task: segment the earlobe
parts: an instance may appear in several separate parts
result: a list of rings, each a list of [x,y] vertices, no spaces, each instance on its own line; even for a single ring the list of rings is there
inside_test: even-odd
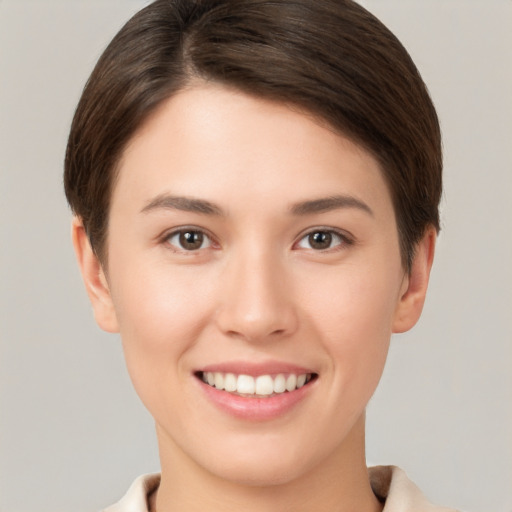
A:
[[[100,328],[108,332],[119,332],[117,319],[108,283],[102,266],[92,248],[80,218],[74,216],[72,224],[72,239],[75,252],[86,290],[92,305],[96,321]]]
[[[406,332],[416,324],[420,317],[425,300],[429,280],[430,272],[433,262],[437,234],[434,227],[429,227],[417,246],[410,272],[404,279],[404,283],[400,295],[395,314],[393,325],[393,333],[399,333]]]

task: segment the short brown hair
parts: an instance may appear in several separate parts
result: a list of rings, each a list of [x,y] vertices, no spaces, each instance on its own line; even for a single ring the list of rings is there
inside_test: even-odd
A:
[[[409,271],[416,244],[431,224],[439,231],[439,206],[442,184],[441,136],[437,115],[425,85],[405,48],[381,22],[352,0],[157,0],[136,14],[113,39],[99,60],[84,90],[73,120],[66,153],[64,178],[66,195],[73,212],[81,218],[94,250],[101,261],[105,258],[110,200],[116,176],[116,168],[127,143],[145,120],[165,100],[197,78],[229,85],[254,96],[298,106],[322,120],[363,147],[378,159],[391,193],[397,220],[403,265]]]

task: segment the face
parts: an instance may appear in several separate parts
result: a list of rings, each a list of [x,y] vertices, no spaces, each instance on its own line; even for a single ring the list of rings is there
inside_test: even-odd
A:
[[[282,482],[307,474],[320,464],[364,448],[359,442],[365,408],[381,376],[392,331],[401,330],[410,279],[402,269],[396,223],[390,195],[377,162],[365,151],[301,112],[218,86],[206,85],[185,90],[168,100],[131,141],[124,154],[112,198],[108,240],[108,265],[104,296],[93,300],[99,324],[108,330],[120,330],[129,372],[138,394],[156,421],[162,451],[181,456],[221,478],[257,483]]]

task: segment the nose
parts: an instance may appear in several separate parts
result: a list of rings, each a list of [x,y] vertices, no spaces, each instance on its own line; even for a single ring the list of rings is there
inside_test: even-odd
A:
[[[269,254],[257,254],[253,252],[246,257],[239,257],[228,263],[223,273],[222,300],[216,316],[217,324],[221,331],[232,337],[237,337],[250,342],[264,342],[292,335],[297,328],[298,321],[291,284],[283,265]]]

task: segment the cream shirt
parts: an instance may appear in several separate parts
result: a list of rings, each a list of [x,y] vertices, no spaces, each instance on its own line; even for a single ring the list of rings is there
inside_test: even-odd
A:
[[[458,512],[453,509],[438,506],[430,504],[415,484],[409,480],[404,471],[394,466],[378,466],[369,468],[370,483],[375,494],[380,500],[385,501],[384,512]],[[148,512],[148,495],[158,487],[160,480],[160,474],[150,474],[141,476],[135,480],[124,497],[117,503],[107,508],[102,512]]]

